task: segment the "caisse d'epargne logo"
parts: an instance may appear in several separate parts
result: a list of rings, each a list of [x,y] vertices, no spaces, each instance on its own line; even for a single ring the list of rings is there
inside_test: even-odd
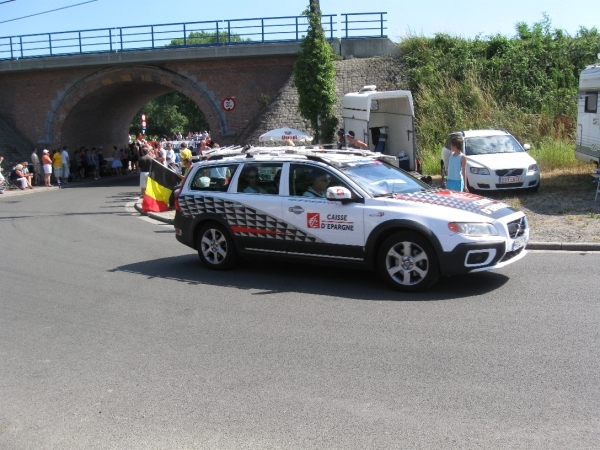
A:
[[[321,224],[320,223],[320,214],[318,213],[309,213],[311,212],[307,213],[307,228],[316,228],[316,229],[320,228]]]

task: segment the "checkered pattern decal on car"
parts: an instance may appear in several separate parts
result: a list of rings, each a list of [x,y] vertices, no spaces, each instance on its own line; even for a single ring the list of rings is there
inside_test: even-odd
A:
[[[215,197],[188,195],[181,195],[178,200],[182,215],[186,217],[194,217],[198,215],[208,213],[219,214],[228,222],[236,236],[249,237],[316,243],[324,241],[301,230],[275,217],[237,202],[230,201]]]
[[[399,200],[438,205],[462,210],[496,219],[515,213],[507,204],[477,195],[473,194],[442,189],[421,192],[402,194],[396,194],[394,197]]]

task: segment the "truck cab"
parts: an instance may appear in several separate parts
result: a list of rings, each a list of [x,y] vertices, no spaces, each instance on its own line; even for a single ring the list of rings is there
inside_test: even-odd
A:
[[[411,92],[406,90],[384,91],[377,91],[376,86],[370,85],[364,87],[358,92],[346,94],[343,98],[343,110],[342,114],[345,132],[354,131],[356,139],[366,143],[369,150],[397,157],[396,165],[407,171],[421,171],[421,163],[417,153],[417,148],[414,127],[414,106]]]

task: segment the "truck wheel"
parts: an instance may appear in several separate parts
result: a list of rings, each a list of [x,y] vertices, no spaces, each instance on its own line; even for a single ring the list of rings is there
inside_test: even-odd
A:
[[[391,287],[397,290],[409,292],[418,292],[426,290],[432,286],[439,278],[439,273],[436,255],[429,241],[418,233],[407,231],[400,231],[386,239],[380,248],[377,261],[380,274]]]
[[[235,266],[237,262],[237,255],[233,240],[223,226],[215,222],[211,222],[203,226],[199,231],[197,245],[199,258],[207,268],[217,270],[224,270],[229,269]]]

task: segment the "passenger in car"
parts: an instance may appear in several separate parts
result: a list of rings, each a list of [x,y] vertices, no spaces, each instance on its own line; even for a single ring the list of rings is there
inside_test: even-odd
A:
[[[315,178],[311,186],[304,192],[303,197],[313,197],[324,198],[330,181],[330,175],[323,171],[318,170],[315,174]]]

